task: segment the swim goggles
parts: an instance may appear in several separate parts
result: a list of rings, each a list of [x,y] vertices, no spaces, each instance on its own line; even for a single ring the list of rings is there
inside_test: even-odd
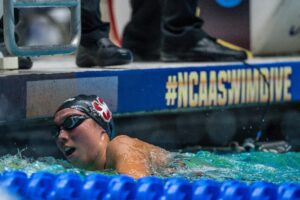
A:
[[[71,115],[65,119],[61,125],[57,126],[56,127],[56,131],[53,132],[52,135],[55,139],[56,138],[59,136],[61,130],[65,130],[69,131],[77,127],[78,126],[87,119],[89,118],[88,116],[84,115]]]

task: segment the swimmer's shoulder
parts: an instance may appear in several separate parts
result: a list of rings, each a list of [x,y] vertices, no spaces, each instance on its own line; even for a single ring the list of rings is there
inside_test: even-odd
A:
[[[109,146],[116,147],[118,147],[120,145],[128,144],[133,142],[133,138],[130,137],[126,135],[118,135],[109,142]]]
[[[128,147],[129,149],[134,143],[134,139],[126,135],[118,135],[110,141],[107,147],[107,151],[108,155],[118,154],[124,152],[124,151],[128,151]]]
[[[141,153],[146,149],[146,143],[145,143],[140,140],[135,138],[131,138],[130,136],[124,135],[119,135],[111,140],[108,145],[107,148],[106,153],[107,165],[110,166],[115,166],[121,163],[126,157],[126,161],[131,160],[132,163],[137,157],[142,157],[140,156],[145,154]]]
[[[108,151],[112,152],[133,151],[145,152],[162,153],[169,153],[166,150],[154,145],[150,144],[139,139],[130,137],[131,136],[124,135],[120,135],[111,140],[111,141],[108,146]]]
[[[109,146],[112,146],[116,147],[114,146],[125,145],[129,145],[131,146],[137,144],[147,144],[147,143],[143,141],[136,138],[133,138],[127,135],[118,135],[118,136],[114,138],[110,141]]]
[[[114,167],[116,163],[120,158],[125,151],[126,153],[129,144],[127,143],[130,141],[130,137],[129,137],[125,135],[119,135],[114,138],[108,143],[106,151],[106,155],[107,167]]]
[[[117,136],[111,140],[108,144],[107,150],[114,150],[119,148],[119,146],[124,144],[125,141],[126,143],[129,139],[128,136],[124,135],[121,135]]]

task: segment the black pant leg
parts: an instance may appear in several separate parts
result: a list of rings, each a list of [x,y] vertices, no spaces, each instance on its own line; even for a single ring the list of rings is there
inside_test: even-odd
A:
[[[160,30],[161,22],[161,11],[160,0],[131,0],[132,12],[131,16],[131,20],[125,28],[123,36],[123,47],[130,49],[134,53],[142,55],[151,54],[159,54],[159,52],[161,41],[161,28]]]
[[[4,36],[3,23],[3,16],[0,20],[0,43],[3,43],[4,41]]]
[[[202,30],[203,21],[200,17],[196,16],[196,12],[198,1],[196,0],[163,0],[163,21],[162,28],[163,38],[162,49],[174,49],[174,47],[179,46],[182,48],[192,46],[205,34]]]
[[[101,15],[99,6],[100,2],[100,0],[82,0],[81,3],[81,23],[82,27],[81,38],[81,44],[85,46],[88,46],[93,44],[101,38],[108,38],[109,30],[109,23],[103,22],[101,20]]]

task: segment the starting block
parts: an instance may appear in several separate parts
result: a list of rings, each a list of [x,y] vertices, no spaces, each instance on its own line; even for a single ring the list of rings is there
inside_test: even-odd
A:
[[[36,56],[47,55],[64,54],[68,54],[73,53],[76,49],[79,43],[80,39],[81,29],[80,0],[4,0],[3,4],[4,34],[5,45],[10,55],[15,56]],[[70,34],[71,36],[70,42],[67,44],[50,45],[28,46],[18,46],[15,36],[15,27],[16,29],[14,14],[15,9],[34,8],[57,8],[62,7],[69,8],[71,12]],[[12,64],[14,59],[12,58],[6,58],[1,61],[5,65],[7,61]]]

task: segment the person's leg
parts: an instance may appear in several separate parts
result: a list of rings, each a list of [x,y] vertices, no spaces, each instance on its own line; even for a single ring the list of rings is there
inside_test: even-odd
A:
[[[144,61],[151,60],[157,60],[159,59],[161,39],[161,28],[160,30],[161,22],[161,11],[160,0],[131,0],[132,13],[130,22],[127,25],[124,30],[122,46],[129,49],[133,52],[134,56],[134,60],[140,60]]]
[[[194,44],[194,42],[198,40],[204,36],[202,29],[203,21],[201,18],[196,16],[197,0],[163,0],[163,17],[162,22],[163,42],[164,48],[174,48],[174,43],[179,44],[183,46],[187,46],[188,47]]]
[[[241,51],[232,50],[217,43],[217,40],[211,37],[202,30],[203,21],[200,17],[196,15],[197,5],[198,0],[163,0],[163,17],[162,34],[163,32],[162,41],[162,48],[161,57],[163,61],[202,61],[235,60],[243,60],[247,58],[246,53]]]
[[[88,46],[94,44],[101,38],[108,38],[109,28],[109,23],[101,21],[101,14],[99,8],[100,0],[82,0],[81,3],[81,24],[82,28],[81,37],[81,41],[80,43],[85,46]]]
[[[81,0],[81,17],[82,33],[81,38],[80,45],[77,52],[76,60],[76,64],[80,67],[104,66],[113,65],[126,64],[132,62],[132,57],[131,53],[127,50],[119,48],[112,43],[109,39],[109,23],[103,22],[101,21],[100,4],[100,0]]]

